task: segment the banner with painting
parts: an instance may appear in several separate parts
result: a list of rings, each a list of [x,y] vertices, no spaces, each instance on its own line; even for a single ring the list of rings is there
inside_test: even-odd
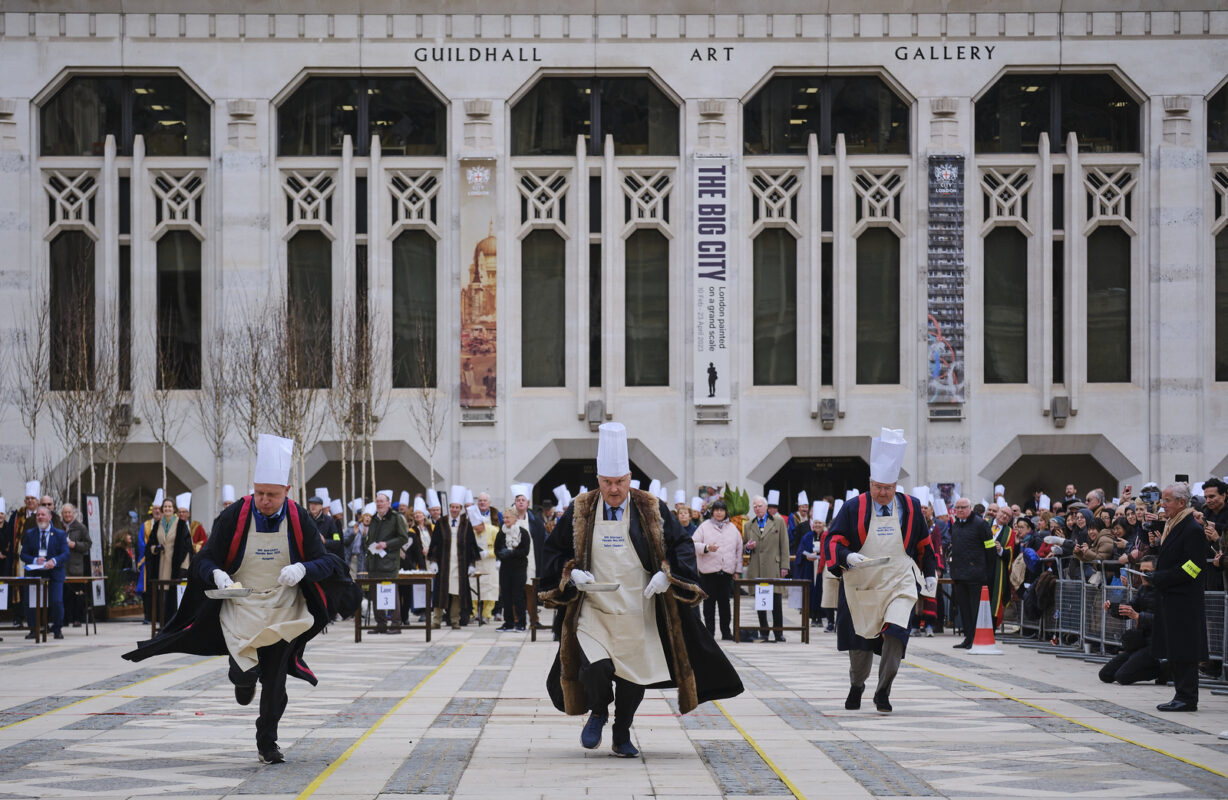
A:
[[[497,211],[495,189],[496,162],[492,159],[461,160],[460,236],[462,263],[460,332],[461,336],[461,372],[460,403],[462,407],[492,408],[496,405],[497,343],[496,312],[497,244],[493,229]]]

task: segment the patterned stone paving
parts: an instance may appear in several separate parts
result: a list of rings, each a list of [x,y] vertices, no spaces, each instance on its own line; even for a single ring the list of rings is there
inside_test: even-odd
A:
[[[629,760],[609,758],[608,739],[594,752],[578,747],[583,717],[569,718],[552,709],[543,687],[555,645],[479,627],[437,633],[434,644],[423,643],[420,632],[353,643],[346,625],[315,641],[307,660],[322,682],[315,688],[293,680],[280,738],[288,764],[262,767],[254,756],[256,706],[237,707],[222,658],[179,656],[132,665],[118,656],[147,630],[132,623],[109,623],[85,646],[78,630],[61,643],[0,642],[7,681],[0,685],[0,798],[250,798],[254,800],[389,798],[415,796],[518,800],[566,796],[612,798],[820,797],[1089,798],[1228,798],[1220,730],[1228,728],[1228,699],[1204,694],[1200,712],[1173,720],[1153,710],[1172,688],[1106,686],[1090,665],[1007,644],[999,657],[952,656],[950,635],[914,641],[893,692],[894,714],[844,710],[848,657],[835,651],[834,636],[815,632],[812,644],[736,644],[727,648],[748,689],[743,695],[678,717],[675,691],[648,691],[631,734],[643,757]]]

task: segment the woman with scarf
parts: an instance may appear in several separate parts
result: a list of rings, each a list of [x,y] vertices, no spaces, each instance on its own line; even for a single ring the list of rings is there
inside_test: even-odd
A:
[[[187,523],[177,516],[175,500],[166,497],[161,506],[161,519],[152,526],[145,549],[145,564],[147,580],[163,580],[178,581],[186,578],[187,567],[194,551]],[[177,609],[178,590],[174,585],[164,590],[159,619],[163,626],[169,621]],[[146,585],[146,594],[154,597],[157,603],[157,595]]]
[[[527,623],[525,589],[531,541],[528,519],[513,505],[504,512],[504,523],[495,538],[494,549],[499,565],[498,571],[501,603],[503,611],[503,624],[496,630],[525,632]]]
[[[740,568],[743,543],[741,534],[729,520],[727,507],[723,500],[718,499],[711,504],[710,508],[712,516],[698,527],[692,536],[695,546],[700,585],[707,595],[703,602],[703,616],[708,632],[715,635],[714,605],[719,609],[721,636],[723,640],[730,641],[734,639],[730,625],[730,601],[733,591],[733,580]]]

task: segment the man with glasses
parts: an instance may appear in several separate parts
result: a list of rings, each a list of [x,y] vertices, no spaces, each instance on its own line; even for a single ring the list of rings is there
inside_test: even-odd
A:
[[[950,556],[948,560],[948,574],[952,581],[952,601],[959,614],[964,639],[953,647],[957,649],[970,649],[973,642],[981,589],[993,574],[994,566],[997,559],[997,545],[992,531],[985,520],[973,515],[971,501],[965,497],[959,497],[952,508],[954,518],[950,527]]]
[[[1175,690],[1175,699],[1157,706],[1158,710],[1166,712],[1192,712],[1198,709],[1198,663],[1208,658],[1203,569],[1206,561],[1206,538],[1203,528],[1194,520],[1189,487],[1184,483],[1174,483],[1162,490],[1161,501],[1167,519],[1160,541],[1154,572],[1143,571],[1157,591],[1158,600],[1150,651],[1158,659],[1167,659]]]

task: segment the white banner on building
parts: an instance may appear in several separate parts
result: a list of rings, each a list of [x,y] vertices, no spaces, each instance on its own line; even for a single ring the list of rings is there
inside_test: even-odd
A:
[[[730,404],[731,358],[731,342],[727,326],[729,297],[728,292],[732,246],[730,215],[733,205],[730,177],[732,173],[732,159],[727,156],[696,156],[692,203],[694,209],[691,265],[694,271],[695,311],[694,391],[696,406]]]

